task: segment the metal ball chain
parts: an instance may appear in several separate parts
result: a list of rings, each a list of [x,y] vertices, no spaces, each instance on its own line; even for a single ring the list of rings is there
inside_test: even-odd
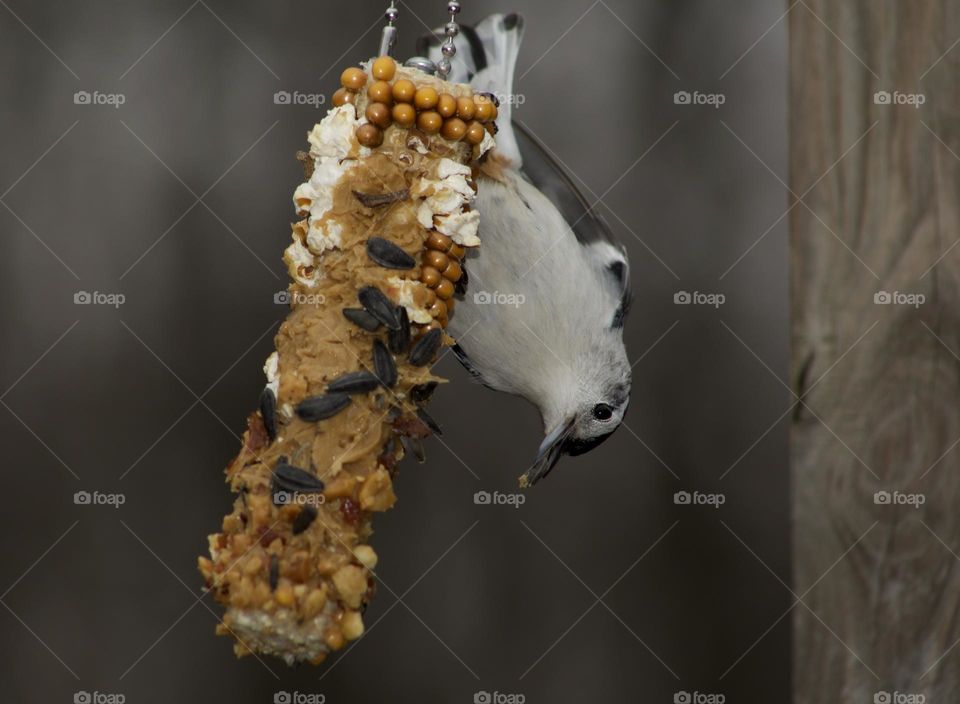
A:
[[[461,9],[460,3],[456,0],[450,0],[447,4],[447,10],[450,15],[450,21],[445,25],[444,30],[446,38],[441,48],[443,56],[437,64],[437,73],[439,77],[446,78],[452,67],[451,62],[456,54],[455,38],[459,33],[459,27],[456,21],[456,17],[459,13]]]

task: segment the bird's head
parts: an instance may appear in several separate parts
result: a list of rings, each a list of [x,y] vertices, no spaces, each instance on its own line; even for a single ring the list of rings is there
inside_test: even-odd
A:
[[[563,455],[577,456],[590,451],[606,440],[621,425],[629,404],[631,383],[631,371],[623,344],[618,335],[607,344],[595,340],[592,354],[585,357],[580,369],[570,369],[571,373],[561,375],[559,381],[545,396],[545,402],[541,407],[546,435],[540,446],[534,463],[521,477],[521,486],[532,485],[548,474]]]

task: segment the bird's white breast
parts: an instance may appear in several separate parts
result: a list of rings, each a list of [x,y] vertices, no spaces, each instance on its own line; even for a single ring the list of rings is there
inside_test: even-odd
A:
[[[588,357],[598,335],[606,334],[615,305],[606,276],[577,239],[553,204],[529,183],[518,176],[513,178],[514,187],[482,176],[475,208],[481,213],[480,233],[481,245],[465,262],[470,284],[464,301],[459,303],[448,328],[486,382],[499,390],[519,394],[538,402],[551,386],[574,378],[583,359]]]

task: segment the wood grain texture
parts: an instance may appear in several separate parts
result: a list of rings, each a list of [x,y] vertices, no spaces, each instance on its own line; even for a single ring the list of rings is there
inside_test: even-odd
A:
[[[960,4],[950,0],[805,0],[790,12],[791,70],[791,236],[792,386],[800,397],[792,426],[795,591],[804,601],[794,609],[794,690],[796,702],[872,702],[876,692],[923,693],[927,702],[960,702],[960,646],[951,649],[960,638],[960,444],[960,308],[960,245],[931,267],[960,237],[960,44],[947,51],[960,36]],[[874,493],[880,490],[922,494],[926,503],[919,508],[875,504]],[[923,107],[875,104],[877,90],[925,95]],[[877,305],[873,298],[880,291],[924,294],[923,306]]]

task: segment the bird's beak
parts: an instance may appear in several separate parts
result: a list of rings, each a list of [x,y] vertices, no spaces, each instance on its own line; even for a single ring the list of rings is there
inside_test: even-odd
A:
[[[536,459],[532,465],[520,478],[521,487],[531,486],[547,475],[559,460],[564,442],[572,431],[575,419],[571,419],[554,428],[548,434],[540,445]]]

